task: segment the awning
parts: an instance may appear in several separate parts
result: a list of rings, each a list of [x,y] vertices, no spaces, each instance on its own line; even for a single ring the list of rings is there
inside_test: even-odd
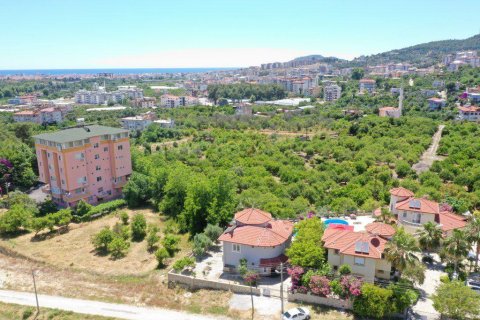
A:
[[[261,259],[260,258],[260,262],[259,266],[262,267],[275,267],[281,264],[281,263],[285,263],[288,261],[288,257],[283,254],[280,254],[282,255],[273,258]]]

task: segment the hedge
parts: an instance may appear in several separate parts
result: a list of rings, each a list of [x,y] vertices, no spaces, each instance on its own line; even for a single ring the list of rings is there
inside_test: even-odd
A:
[[[75,216],[76,219],[82,221],[87,221],[100,217],[104,215],[112,212],[118,209],[127,205],[126,201],[123,199],[116,199],[118,200],[113,200],[108,202],[102,203],[96,206],[92,206],[91,208],[85,215],[81,216]]]

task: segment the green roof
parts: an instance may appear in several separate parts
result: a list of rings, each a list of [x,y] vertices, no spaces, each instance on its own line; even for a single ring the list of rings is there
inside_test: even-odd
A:
[[[89,126],[84,126],[66,129],[50,133],[45,133],[33,136],[34,138],[38,139],[42,139],[58,143],[63,143],[80,140],[87,139],[93,137],[110,134],[115,134],[128,132],[128,130],[98,125],[87,125]]]

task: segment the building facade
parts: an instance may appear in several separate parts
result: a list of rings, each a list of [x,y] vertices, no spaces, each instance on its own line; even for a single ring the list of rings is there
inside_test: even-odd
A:
[[[372,93],[375,91],[376,87],[376,81],[372,79],[368,79],[364,78],[365,79],[361,79],[359,83],[359,91],[361,92],[365,92]]]
[[[86,90],[79,90],[75,95],[75,102],[78,104],[94,104],[98,105],[102,104],[106,104],[109,102],[120,103],[126,99],[143,99],[143,90],[135,87],[119,87],[118,91],[107,92],[104,87],[96,87],[92,91]]]
[[[341,96],[341,87],[335,84],[331,85],[328,85],[324,87],[324,100],[327,101],[334,101],[340,98]]]
[[[89,126],[80,126],[51,133],[46,133],[34,136],[39,174],[39,180],[46,184],[43,191],[51,195],[53,201],[60,206],[66,207],[75,206],[80,199],[92,204],[120,197],[122,193],[122,188],[126,183],[132,171],[129,139],[127,130],[95,125]]]
[[[459,106],[458,109],[459,114],[458,116],[459,120],[474,121],[480,121],[480,107],[478,106],[471,105],[469,106]]]

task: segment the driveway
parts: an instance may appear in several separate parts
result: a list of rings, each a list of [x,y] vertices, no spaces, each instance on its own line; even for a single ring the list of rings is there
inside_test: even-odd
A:
[[[217,317],[190,314],[183,312],[169,310],[165,309],[142,307],[120,304],[107,303],[95,301],[67,298],[57,296],[43,295],[38,295],[39,303],[41,307],[52,308],[84,314],[97,315],[109,317],[113,317],[122,319],[141,320],[176,319],[174,320],[210,320],[229,319],[224,317],[223,318]],[[31,306],[36,306],[35,297],[33,293],[22,292],[16,291],[0,290],[0,301],[7,303],[17,304]]]
[[[439,125],[438,129],[432,138],[432,142],[430,146],[423,154],[419,162],[413,165],[412,168],[414,170],[419,174],[423,172],[428,171],[432,165],[434,161],[438,160],[442,160],[443,158],[437,155],[437,151],[441,138],[442,132],[445,126],[443,125]]]
[[[427,265],[427,269],[425,275],[425,282],[421,286],[417,286],[421,293],[421,296],[419,300],[416,305],[412,308],[416,319],[439,319],[440,315],[433,307],[433,301],[430,299],[431,295],[435,293],[437,287],[440,283],[440,276],[447,274],[442,270],[444,269],[437,254],[432,254],[435,263]]]
[[[254,302],[255,314],[266,315],[280,315],[281,309],[281,303],[280,299],[276,298],[260,296],[255,296],[254,294],[253,298]],[[234,310],[238,310],[242,311],[251,310],[251,296],[242,294],[234,294],[230,300],[229,307]],[[285,298],[285,305],[287,302]]]

